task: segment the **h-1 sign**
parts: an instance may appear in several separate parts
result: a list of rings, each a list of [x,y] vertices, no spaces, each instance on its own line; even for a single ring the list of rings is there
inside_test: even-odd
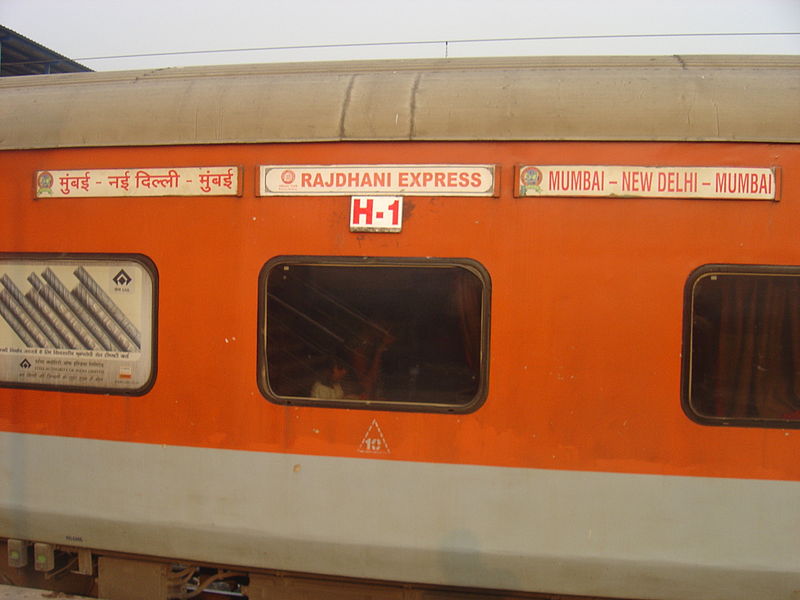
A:
[[[399,233],[402,229],[403,196],[351,196],[350,223],[350,232],[386,232]]]

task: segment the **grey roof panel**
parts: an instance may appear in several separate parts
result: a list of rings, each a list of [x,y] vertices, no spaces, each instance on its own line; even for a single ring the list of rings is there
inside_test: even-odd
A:
[[[641,57],[637,58],[544,58],[381,61],[179,68],[144,71],[52,75],[0,79],[0,149],[146,145],[393,140],[677,140],[795,142],[800,139],[800,57]]]

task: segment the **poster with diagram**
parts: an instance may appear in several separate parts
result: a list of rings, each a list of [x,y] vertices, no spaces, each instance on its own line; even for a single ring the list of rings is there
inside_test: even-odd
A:
[[[155,322],[157,279],[155,267],[149,259],[136,255],[70,255],[0,255],[0,385],[130,395],[144,394],[152,384],[155,373]]]

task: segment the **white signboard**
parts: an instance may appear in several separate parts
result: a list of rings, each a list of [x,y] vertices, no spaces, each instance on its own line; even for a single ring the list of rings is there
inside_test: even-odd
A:
[[[712,167],[658,167],[579,165],[528,165],[517,168],[518,196],[568,196],[652,198],[682,198],[764,200],[777,200],[777,190],[775,172],[772,168]]]
[[[298,165],[261,165],[259,169],[259,196],[379,195],[454,196],[492,196],[496,194],[495,165],[336,165],[320,166]]]
[[[51,171],[47,170],[37,171],[35,177],[35,198],[105,197],[190,196],[236,196],[241,194],[239,167],[231,166],[200,167],[99,169],[78,169],[66,171],[62,170]]]
[[[350,221],[350,230],[354,232],[401,232],[402,225],[403,198],[398,196],[353,196],[351,200]]]
[[[0,386],[132,394],[143,393],[151,385],[154,374],[154,334],[155,270],[144,257],[81,255],[52,257],[47,255],[0,255]]]

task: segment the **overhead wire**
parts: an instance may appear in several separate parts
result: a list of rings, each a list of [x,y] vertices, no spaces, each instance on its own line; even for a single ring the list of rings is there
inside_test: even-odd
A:
[[[416,40],[315,44],[213,49],[154,52],[79,57],[65,60],[82,61],[91,61],[165,57],[254,52],[266,52],[360,48],[423,46],[443,45],[448,55],[451,45],[465,44],[521,43],[526,42],[553,41],[610,40],[674,38],[762,37],[800,36],[800,32],[789,31],[785,32],[707,32],[683,33],[610,34],[564,35],[483,38],[467,38],[444,40]],[[6,62],[7,65],[26,65],[57,62],[51,59],[13,62]]]

